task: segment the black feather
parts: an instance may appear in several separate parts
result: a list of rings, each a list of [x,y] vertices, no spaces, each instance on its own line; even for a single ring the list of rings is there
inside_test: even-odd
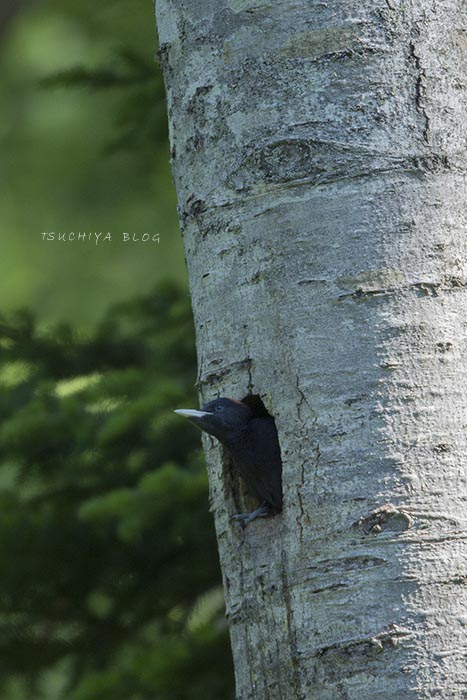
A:
[[[202,430],[216,437],[226,447],[234,466],[238,471],[253,495],[273,509],[279,512],[282,508],[282,464],[278,436],[274,420],[271,416],[256,416],[250,407],[241,402],[226,398],[220,398],[206,404],[201,411],[180,408],[177,412],[184,415]],[[263,508],[260,512],[238,516],[248,523],[251,519],[267,514],[268,510]]]

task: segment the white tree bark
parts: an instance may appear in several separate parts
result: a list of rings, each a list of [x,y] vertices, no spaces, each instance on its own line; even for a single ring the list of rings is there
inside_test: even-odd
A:
[[[367,0],[330,3],[310,0],[156,0],[160,53],[166,80],[173,164],[195,316],[202,400],[258,394],[276,420],[282,449],[285,505],[282,515],[254,522],[243,531],[228,519],[236,509],[231,473],[222,463],[219,446],[206,440],[211,487],[236,672],[237,697],[242,700],[403,700],[467,698],[467,403],[466,376],[467,272],[466,267],[467,5],[459,0]]]

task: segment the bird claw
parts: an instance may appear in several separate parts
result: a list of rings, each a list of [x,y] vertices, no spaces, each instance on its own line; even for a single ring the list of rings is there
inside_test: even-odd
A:
[[[266,517],[270,515],[270,511],[269,506],[264,502],[262,505],[255,510],[249,513],[241,513],[231,516],[231,520],[234,520],[238,522],[244,527],[255,519],[261,517]]]

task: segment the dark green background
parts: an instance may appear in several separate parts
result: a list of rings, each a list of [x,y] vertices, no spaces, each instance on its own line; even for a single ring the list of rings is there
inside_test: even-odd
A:
[[[206,475],[198,433],[172,412],[175,407],[196,405],[194,339],[181,240],[177,225],[175,196],[170,176],[162,79],[154,57],[157,48],[152,3],[139,0],[88,1],[50,0],[25,4],[0,31],[0,119],[1,158],[0,235],[0,572],[0,697],[5,700],[221,700],[233,697],[232,669]],[[112,232],[112,243],[42,241],[41,232]],[[160,233],[160,243],[122,243],[123,231]]]
[[[187,284],[181,239],[177,227],[175,194],[170,175],[163,90],[160,72],[155,60],[156,36],[152,3],[140,0],[89,1],[49,0],[22,10],[1,33],[0,132],[2,157],[0,207],[1,242],[0,275],[4,308],[31,306],[44,319],[65,318],[85,325],[98,319],[111,301],[149,290],[162,277]],[[41,231],[111,231],[116,239],[110,244],[42,242]],[[161,244],[124,244],[119,240],[122,232],[160,232]],[[46,88],[42,80],[80,68],[89,81],[70,78]]]

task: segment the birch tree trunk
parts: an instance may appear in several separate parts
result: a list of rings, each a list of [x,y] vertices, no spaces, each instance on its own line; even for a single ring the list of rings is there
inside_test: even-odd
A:
[[[172,156],[196,325],[201,401],[220,396],[259,395],[277,423],[282,451],[285,507],[282,515],[253,522],[243,531],[228,519],[237,509],[235,485],[217,444],[206,439],[211,487],[236,674],[238,700],[403,700],[467,698],[467,446],[466,335],[467,313],[466,231],[467,63],[467,5],[459,0],[352,0],[330,3],[311,0],[156,0],[161,58],[166,80]]]

